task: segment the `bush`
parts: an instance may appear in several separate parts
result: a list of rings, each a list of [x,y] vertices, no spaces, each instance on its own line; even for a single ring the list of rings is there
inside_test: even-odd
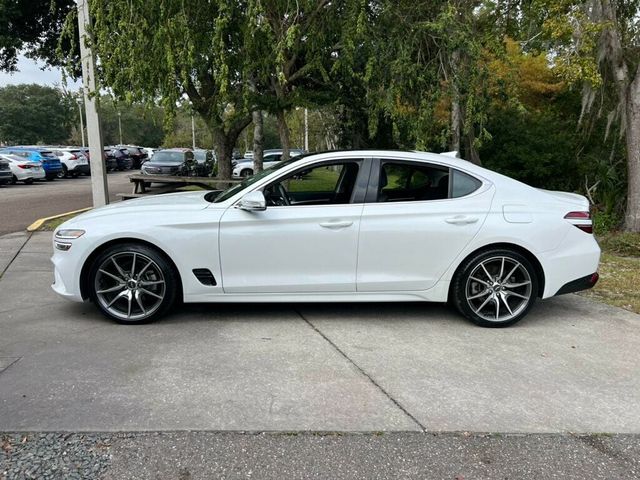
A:
[[[601,247],[601,248],[607,252],[628,257],[640,257],[640,233],[622,232],[617,232],[615,233],[610,233],[597,238]]]
[[[593,214],[593,221],[594,233],[597,235],[605,235],[616,230],[620,226],[621,220],[619,216],[614,213],[609,213],[602,211],[595,211]]]

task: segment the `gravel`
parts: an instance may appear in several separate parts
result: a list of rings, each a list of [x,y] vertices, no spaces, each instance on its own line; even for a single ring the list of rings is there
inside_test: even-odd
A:
[[[0,479],[4,480],[23,479],[67,479],[71,480],[100,478],[104,473],[110,462],[109,447],[113,435],[95,434],[47,433],[13,434],[0,434]]]
[[[448,433],[296,433],[189,432],[89,433],[0,434],[0,479],[133,479],[174,479],[178,480],[215,479],[387,479],[391,478],[468,480],[475,479],[560,479],[564,480],[640,478],[640,435],[603,435],[540,434],[522,435]]]

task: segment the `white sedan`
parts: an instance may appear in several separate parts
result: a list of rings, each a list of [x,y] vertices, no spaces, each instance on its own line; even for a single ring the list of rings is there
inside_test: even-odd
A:
[[[40,162],[36,162],[23,157],[11,154],[0,154],[0,158],[8,162],[12,173],[12,183],[15,183],[19,181],[28,184],[32,184],[36,180],[45,179],[46,174]]]
[[[53,237],[55,274],[54,291],[75,302],[91,299],[106,316],[123,323],[137,323],[157,319],[179,299],[185,302],[347,302],[450,301],[464,316],[480,326],[499,327],[513,324],[524,317],[538,299],[589,288],[598,280],[599,248],[593,236],[588,201],[581,195],[536,189],[463,160],[437,154],[378,151],[350,151],[310,155],[283,162],[223,192],[189,192],[148,197],[99,208],[63,223]]]

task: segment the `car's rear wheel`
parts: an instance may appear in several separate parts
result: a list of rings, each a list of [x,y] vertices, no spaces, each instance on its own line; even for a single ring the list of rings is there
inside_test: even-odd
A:
[[[29,185],[33,184],[34,183],[34,179],[33,178],[29,178],[24,180],[24,184]]]
[[[92,265],[88,279],[90,298],[103,314],[119,323],[129,324],[144,323],[158,319],[174,304],[179,284],[178,274],[173,266],[160,252],[146,245],[131,243],[112,246],[99,254]]]
[[[68,176],[68,170],[65,164],[62,165],[62,170],[58,171],[56,176],[60,179],[65,178]]]
[[[17,175],[12,175],[11,184],[14,185],[16,184],[18,180],[16,176]]]
[[[518,252],[504,249],[495,249],[478,253],[465,261],[459,269],[454,278],[452,287],[453,301],[458,310],[475,324],[485,327],[506,327],[519,321],[527,314],[535,302],[538,290],[538,280],[535,269],[529,260]]]

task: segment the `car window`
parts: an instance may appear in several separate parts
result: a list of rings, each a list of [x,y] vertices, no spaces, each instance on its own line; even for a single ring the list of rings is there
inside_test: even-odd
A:
[[[184,161],[185,156],[185,152],[179,151],[160,151],[155,154],[152,161],[158,163],[163,162],[180,162]]]
[[[314,167],[296,171],[283,179],[271,184],[264,189],[265,198],[268,206],[325,205],[345,204],[350,203],[359,169],[359,164],[356,160],[319,165]]]
[[[481,181],[465,173],[454,169],[453,171],[451,197],[454,198],[465,196],[477,190],[482,185]]]
[[[55,156],[52,152],[48,151],[39,151],[40,155],[44,158],[54,158]]]
[[[377,202],[417,201],[436,200],[448,198],[449,188],[449,168],[432,165],[389,161],[382,164],[378,181],[378,187]]]

